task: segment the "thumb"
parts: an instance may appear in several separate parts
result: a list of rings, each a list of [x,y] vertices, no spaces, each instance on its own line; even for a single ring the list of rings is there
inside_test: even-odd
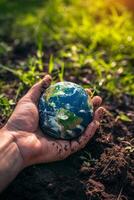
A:
[[[46,75],[43,79],[31,87],[27,93],[23,98],[24,101],[24,98],[30,98],[30,100],[31,100],[35,103],[37,103],[41,94],[42,90],[42,89],[46,89],[50,84],[52,79],[50,75]]]

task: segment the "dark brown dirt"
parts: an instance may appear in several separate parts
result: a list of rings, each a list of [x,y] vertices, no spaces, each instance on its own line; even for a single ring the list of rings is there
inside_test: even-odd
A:
[[[62,161],[56,163],[36,165],[30,167],[23,170],[9,186],[0,196],[0,200],[134,200],[134,141],[133,137],[134,131],[134,98],[124,94],[123,96],[117,97],[108,96],[106,91],[101,90],[101,94],[105,103],[105,107],[108,111],[101,123],[101,127],[93,138],[85,148],[79,152]],[[120,112],[126,113],[132,121],[130,122],[126,122],[119,119],[117,117]],[[89,80],[91,74],[90,69],[87,73],[86,68],[83,71],[83,77],[87,78],[81,81]],[[68,80],[80,82],[81,80],[75,80],[73,73]],[[5,120],[1,119],[1,124],[3,124]]]

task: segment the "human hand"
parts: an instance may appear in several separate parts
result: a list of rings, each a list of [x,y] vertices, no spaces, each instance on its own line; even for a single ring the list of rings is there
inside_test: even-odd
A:
[[[50,162],[64,159],[73,153],[85,147],[88,142],[95,133],[96,129],[99,127],[99,123],[101,119],[104,112],[104,108],[100,107],[102,101],[99,96],[93,97],[92,101],[94,108],[99,107],[94,113],[94,118],[87,128],[83,135],[76,140],[68,141],[64,140],[60,140],[54,139],[48,136],[43,134],[39,126],[39,121],[38,106],[37,108],[39,98],[43,89],[48,87],[51,81],[51,77],[47,74],[40,82],[35,84],[28,92],[25,96],[20,99],[14,111],[6,124],[3,129],[6,133],[13,137],[14,140],[17,145],[20,152],[20,156],[22,157],[23,163],[23,167],[30,166],[28,165],[39,163],[46,163]],[[89,89],[85,90],[90,93]]]

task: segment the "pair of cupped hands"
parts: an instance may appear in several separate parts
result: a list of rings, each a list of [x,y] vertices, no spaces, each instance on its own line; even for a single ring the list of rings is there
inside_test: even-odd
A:
[[[28,91],[26,95],[21,98],[11,116],[6,124],[3,128],[7,135],[12,138],[17,145],[22,158],[24,167],[34,164],[41,163],[46,163],[60,160],[64,159],[73,153],[85,147],[85,146],[89,141],[95,133],[96,130],[99,126],[101,120],[105,111],[103,107],[100,107],[102,101],[101,97],[97,96],[92,98],[92,102],[94,109],[94,115],[93,120],[88,126],[84,133],[77,139],[68,141],[64,140],[53,139],[42,133],[39,126],[38,101],[43,90],[44,90],[50,85],[51,81],[51,76],[46,75],[41,81],[32,86],[32,88]],[[90,90],[86,88],[86,92],[90,95]]]

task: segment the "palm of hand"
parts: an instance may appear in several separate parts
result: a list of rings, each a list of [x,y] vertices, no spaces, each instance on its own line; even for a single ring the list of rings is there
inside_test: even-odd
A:
[[[18,103],[13,113],[10,118],[5,127],[7,128],[10,133],[14,138],[19,149],[22,157],[24,161],[24,166],[26,166],[37,163],[46,162],[50,162],[63,159],[70,155],[70,154],[75,152],[84,147],[89,140],[94,134],[99,124],[99,119],[102,114],[103,110],[104,109],[100,108],[95,112],[94,120],[93,121],[88,127],[84,134],[77,140],[68,141],[60,140],[56,140],[46,136],[42,133],[38,125],[39,119],[37,104],[39,96],[40,96],[42,84],[38,83],[30,89],[30,90]],[[98,97],[94,97],[93,102],[93,104],[98,104],[98,106],[101,102],[101,99]],[[37,93],[36,99],[35,97],[34,97],[36,93]],[[44,82],[46,83],[46,79]],[[38,89],[38,94],[37,92]]]
[[[27,166],[27,161],[30,165],[33,161],[34,157],[38,156],[40,154],[42,146],[41,148],[41,146],[40,137],[41,139],[40,131],[38,125],[39,118],[38,111],[37,107],[34,102],[33,102],[28,98],[22,98],[18,103],[12,115],[6,125],[6,127],[10,132],[15,139],[20,151],[26,164]]]

